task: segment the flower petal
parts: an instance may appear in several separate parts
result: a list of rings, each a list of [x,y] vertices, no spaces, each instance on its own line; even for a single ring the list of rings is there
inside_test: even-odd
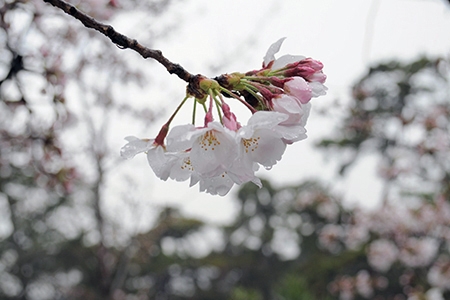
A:
[[[284,38],[281,38],[276,42],[271,45],[267,51],[265,57],[264,55],[263,67],[266,67],[270,62],[275,60],[275,56],[274,56],[280,49],[282,44],[286,38],[287,37],[282,37]]]
[[[328,89],[326,86],[319,82],[310,82],[309,84],[312,90],[312,96],[314,97],[318,97],[326,94],[326,92]]]
[[[184,151],[191,148],[194,139],[203,132],[202,129],[197,129],[194,125],[190,124],[182,125],[173,127],[166,138],[167,148],[168,152],[173,152]]]
[[[200,186],[200,191],[204,191],[212,195],[216,195],[225,196],[230,190],[233,187],[234,183],[228,175],[225,172],[215,177],[210,177],[200,178],[199,184]]]
[[[157,177],[165,181],[168,179],[171,170],[176,161],[176,157],[174,156],[167,155],[163,147],[157,146],[147,152],[147,156],[148,162]]]
[[[153,144],[154,140],[143,140],[133,136],[129,136],[124,139],[128,141],[126,145],[121,148],[120,153],[121,156],[126,159],[130,159],[134,157],[136,154],[148,151],[150,149],[155,146]]]
[[[308,83],[307,84],[306,80],[300,77],[292,77],[292,79],[288,81],[284,84],[284,89],[288,94],[293,96],[299,100],[302,104],[306,104],[307,103],[311,100],[312,94],[312,90]]]
[[[237,156],[237,145],[233,132],[223,127],[220,123],[214,122],[210,122],[208,125],[207,130],[194,141],[191,152],[191,162],[196,172],[203,176],[216,176],[227,170],[233,163]]]
[[[275,61],[271,67],[271,70],[277,70],[285,67],[286,65],[294,63],[302,60],[305,59],[305,56],[299,55],[294,55],[286,54],[275,60]]]

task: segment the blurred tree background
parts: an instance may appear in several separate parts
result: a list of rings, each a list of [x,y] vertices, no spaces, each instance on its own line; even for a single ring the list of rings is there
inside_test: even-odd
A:
[[[0,1],[0,299],[231,299],[235,300],[304,299],[390,299],[394,300],[450,299],[450,66],[448,60],[423,57],[408,63],[394,61],[375,65],[354,85],[351,103],[333,138],[322,140],[317,147],[326,154],[343,161],[340,172],[343,177],[364,153],[374,153],[379,159],[379,175],[384,181],[383,203],[378,209],[367,211],[343,207],[341,196],[332,194],[329,184],[311,181],[275,189],[267,180],[261,190],[251,184],[242,186],[238,194],[239,212],[227,226],[213,226],[185,216],[173,207],[151,207],[156,218],[150,229],[130,226],[130,221],[113,218],[105,205],[115,166],[119,163],[117,151],[107,138],[117,122],[141,122],[141,126],[152,122],[155,112],[132,106],[121,99],[121,88],[136,89],[148,78],[140,69],[132,68],[122,52],[110,51],[115,46],[87,30],[80,30],[78,22],[37,0],[27,1]],[[110,20],[118,15],[144,10],[153,16],[155,22],[170,9],[171,1],[129,1],[119,7],[116,1],[91,1],[74,3],[98,20]],[[142,199],[135,199],[128,193],[121,196],[120,210],[128,211],[136,222],[142,217]],[[201,254],[196,246],[208,230],[214,233],[213,245]],[[150,32],[151,40],[161,36],[162,32]],[[83,105],[71,106],[70,97]]]

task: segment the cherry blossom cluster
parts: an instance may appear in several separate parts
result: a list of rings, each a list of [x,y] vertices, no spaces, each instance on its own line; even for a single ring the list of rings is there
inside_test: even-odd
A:
[[[305,125],[311,108],[310,99],[326,93],[325,81],[326,77],[322,71],[323,65],[318,61],[303,56],[285,55],[275,59],[275,54],[280,50],[284,37],[270,46],[264,59],[263,68],[245,73],[235,73],[222,75],[213,79],[199,76],[194,84],[190,83],[187,95],[161,130],[155,139],[141,139],[134,137],[126,137],[128,142],[121,150],[122,157],[131,158],[142,152],[147,154],[148,161],[156,176],[163,180],[170,178],[177,181],[190,180],[190,186],[199,184],[200,190],[215,195],[226,195],[234,184],[239,185],[248,182],[252,182],[261,187],[261,181],[254,175],[260,166],[269,169],[281,159],[287,145],[305,139],[306,133]],[[169,129],[171,122],[181,107],[189,98],[194,98],[193,121],[199,104],[205,110],[204,125],[187,124],[175,126]],[[246,125],[242,125],[226,102],[236,100],[248,108],[252,114]]]

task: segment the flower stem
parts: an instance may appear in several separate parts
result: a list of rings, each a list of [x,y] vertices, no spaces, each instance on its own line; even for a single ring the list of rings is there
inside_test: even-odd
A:
[[[212,102],[213,100],[217,109],[217,111],[219,118],[221,124],[222,122],[221,105],[219,101],[217,100],[216,96],[216,92],[211,89],[209,92]]]
[[[170,125],[174,118],[181,108],[185,103],[188,98],[191,96],[187,95],[185,97],[178,106],[167,122],[163,125],[160,131],[155,139],[155,144],[160,145],[164,145],[164,140],[168,132]]]
[[[192,120],[192,124],[195,125],[195,120],[196,114],[197,102],[199,102],[195,99],[194,101],[193,108]]]
[[[254,108],[248,103],[232,92],[227,89],[223,87],[220,87],[220,91],[225,93],[236,99],[246,106],[252,113],[252,114],[257,112],[258,111]]]

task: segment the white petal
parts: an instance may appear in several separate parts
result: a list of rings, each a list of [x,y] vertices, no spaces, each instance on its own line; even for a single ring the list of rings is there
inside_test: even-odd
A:
[[[256,179],[255,173],[259,168],[258,164],[249,159],[242,155],[240,155],[236,160],[229,170],[227,170],[227,175],[232,179],[234,183],[240,185],[247,182],[252,181]]]
[[[159,146],[152,149],[147,152],[147,157],[149,164],[157,177],[165,181],[168,179],[171,170],[176,161],[176,157],[174,156],[167,155],[163,147]]]
[[[301,118],[300,125],[305,126],[306,126],[307,120],[310,114],[311,108],[311,103],[306,103],[301,105],[303,112],[303,114]]]
[[[191,187],[198,183],[201,179],[198,173],[195,172],[191,174],[190,184],[189,186]]]
[[[267,168],[271,167],[277,163],[281,158],[286,148],[286,145],[281,138],[280,133],[270,129],[260,129],[254,132],[253,137],[249,140],[243,140],[242,146],[243,146],[244,155],[248,155],[254,161],[259,163]]]
[[[310,82],[309,85],[311,87],[312,91],[312,96],[314,97],[318,97],[326,94],[326,92],[328,89],[326,86],[319,82]]]
[[[201,134],[204,130],[196,128],[191,124],[187,124],[185,125],[181,125],[173,127],[166,138],[167,148],[168,151],[173,152],[184,151],[191,148],[193,141],[196,137],[196,136]]]
[[[248,127],[261,128],[272,128],[277,125],[288,119],[288,115],[283,113],[272,111],[259,111],[254,114],[251,117],[248,122]]]
[[[212,195],[216,195],[225,196],[230,190],[234,184],[234,183],[229,176],[225,173],[224,173],[214,177],[208,178],[201,178],[199,183],[200,187],[200,191],[204,191],[211,194]]]
[[[282,37],[284,38],[281,38],[276,42],[271,45],[267,51],[265,57],[264,56],[263,66],[266,67],[271,61],[275,60],[275,56],[274,56],[280,49],[282,44],[286,38],[287,37]]]
[[[170,174],[170,178],[175,180],[178,181],[184,181],[190,178],[194,171],[194,170],[190,161],[190,158],[189,153],[183,152],[179,153],[173,154],[172,153],[168,155],[174,155],[177,159],[174,164],[171,170]]]
[[[307,132],[303,125],[298,124],[296,125],[281,125],[277,127],[277,131],[279,131],[283,138],[283,141],[288,144],[293,144],[291,143],[296,142],[307,138],[306,132]]]
[[[126,145],[121,148],[120,153],[122,157],[128,159],[133,158],[136,154],[141,153],[147,151],[153,147],[153,141],[155,140],[143,140],[133,136],[129,136],[124,139],[128,141]]]

